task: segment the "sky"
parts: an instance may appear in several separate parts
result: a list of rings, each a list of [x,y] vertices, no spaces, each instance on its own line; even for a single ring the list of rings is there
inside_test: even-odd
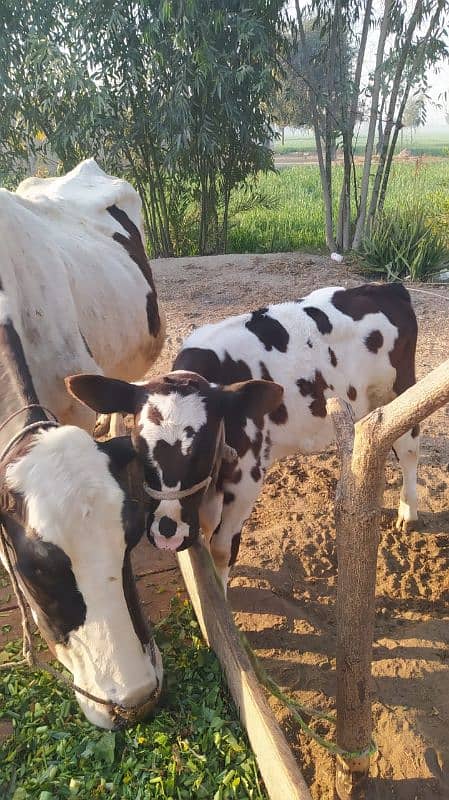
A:
[[[441,62],[437,71],[429,71],[429,94],[431,101],[427,109],[427,127],[449,128],[445,120],[445,114],[449,109],[449,62]],[[365,74],[374,67],[378,34],[378,30],[373,30],[369,36],[367,45]],[[289,11],[294,17],[295,11],[295,4],[294,0],[288,0],[287,5]],[[303,8],[308,5],[309,0],[299,0],[299,5]],[[446,101],[440,96],[445,92],[448,92],[448,97]],[[441,109],[436,108],[434,104],[443,104],[445,107]],[[379,2],[375,2],[375,7],[379,10],[382,0]],[[413,5],[412,0],[407,0],[408,7]]]

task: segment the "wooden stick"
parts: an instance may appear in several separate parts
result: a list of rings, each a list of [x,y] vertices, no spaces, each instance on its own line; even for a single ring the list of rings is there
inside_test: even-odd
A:
[[[337,742],[344,749],[351,752],[368,750],[372,739],[371,688],[372,643],[374,634],[376,570],[384,483],[385,462],[389,450],[397,438],[449,401],[449,359],[385,407],[379,408],[355,424],[349,404],[338,398],[328,398],[327,408],[334,424],[342,465],[335,505],[338,569],[337,600]],[[337,757],[335,787],[338,800],[359,800],[364,797],[369,768],[369,756],[353,758]]]
[[[216,577],[210,555],[200,543],[178,554],[180,568],[205,640],[214,650],[221,664],[240,717],[245,727],[269,796],[271,800],[311,800],[311,796],[291,751],[269,707],[264,694],[242,645],[230,611]]]

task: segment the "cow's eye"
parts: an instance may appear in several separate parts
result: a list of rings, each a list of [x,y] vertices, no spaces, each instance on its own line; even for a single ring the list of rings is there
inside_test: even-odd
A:
[[[187,426],[185,429],[185,433],[187,437],[188,438],[192,438],[194,434],[194,430],[191,426]]]

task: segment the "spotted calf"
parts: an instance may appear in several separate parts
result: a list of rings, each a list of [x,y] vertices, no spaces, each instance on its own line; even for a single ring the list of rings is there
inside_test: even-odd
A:
[[[326,411],[326,399],[334,395],[349,399],[357,420],[377,406],[384,404],[413,384],[417,326],[409,295],[402,285],[367,285],[347,290],[335,287],[318,290],[295,302],[273,305],[199,328],[186,339],[169,375],[138,386],[91,376],[76,376],[68,381],[71,392],[97,411],[126,411],[135,415],[134,445],[143,459],[147,486],[152,493],[148,532],[156,546],[179,550],[189,546],[201,528],[207,539],[224,586],[238,552],[242,525],[248,517],[261,488],[265,472],[276,459],[297,452],[306,454],[324,450],[333,439],[333,427]],[[418,430],[414,429],[397,440],[395,450],[404,475],[398,514],[398,527],[410,527],[417,517],[416,482]],[[234,459],[223,458],[219,430],[224,420],[226,444],[233,449]]]

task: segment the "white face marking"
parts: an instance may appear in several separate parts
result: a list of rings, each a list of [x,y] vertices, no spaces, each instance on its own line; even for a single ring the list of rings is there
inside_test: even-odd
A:
[[[193,436],[207,421],[207,415],[203,399],[197,394],[182,396],[174,391],[167,394],[152,394],[140,413],[139,422],[141,426],[141,434],[148,446],[151,457],[154,447],[159,440],[163,440],[173,446],[177,441],[181,441],[181,451],[185,455],[189,449],[193,437],[186,432],[187,427],[193,429]],[[148,418],[149,406],[153,406],[161,416],[160,424],[157,424]]]
[[[173,391],[166,395],[162,394],[152,394],[142,410],[138,421],[142,427],[140,434],[146,442],[149,449],[149,457],[158,471],[163,489],[165,486],[162,471],[153,455],[156,444],[161,440],[173,445],[180,440],[182,454],[186,455],[195,435],[207,421],[207,415],[204,401],[197,393],[185,396]],[[178,500],[167,501],[163,500],[158,505],[150,530],[156,547],[160,549],[176,550],[190,534],[189,525],[181,520],[182,505]],[[177,527],[176,533],[169,537],[163,535],[159,529],[159,523],[162,517],[167,517],[175,522]],[[148,416],[150,405],[162,416],[159,424],[152,421]],[[174,488],[180,488],[180,480]]]
[[[50,542],[60,547],[70,559],[74,576],[87,608],[85,624],[69,634],[68,645],[56,645],[57,658],[72,672],[75,683],[100,698],[111,699],[125,706],[141,701],[151,693],[157,683],[155,671],[134,630],[123,591],[122,570],[126,545],[121,515],[124,495],[109,471],[107,456],[101,452],[87,433],[70,425],[37,434],[34,447],[21,459],[7,469],[7,484],[26,498],[29,524],[45,542]],[[107,710],[80,695],[79,702],[89,720],[103,727],[113,727]],[[162,668],[159,656],[158,679],[162,679]]]

